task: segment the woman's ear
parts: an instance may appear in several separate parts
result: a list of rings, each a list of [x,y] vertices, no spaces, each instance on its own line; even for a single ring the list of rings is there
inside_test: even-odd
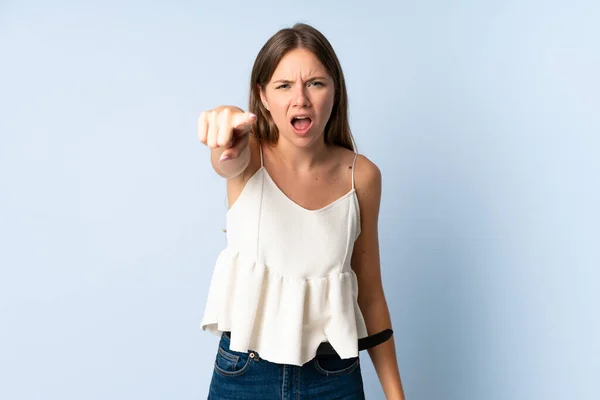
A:
[[[261,101],[266,110],[269,111],[268,103],[266,97],[266,96],[261,86],[259,85],[257,85],[260,94],[261,100]]]

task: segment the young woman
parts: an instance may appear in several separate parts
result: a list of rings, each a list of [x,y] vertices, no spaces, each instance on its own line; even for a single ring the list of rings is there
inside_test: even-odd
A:
[[[367,349],[388,399],[404,399],[391,328],[391,321],[381,282],[378,237],[378,220],[381,192],[381,173],[374,163],[355,152],[347,114],[348,103],[344,78],[340,64],[328,40],[317,30],[307,24],[297,24],[274,34],[259,52],[252,70],[248,113],[234,106],[222,106],[200,113],[198,139],[211,149],[211,162],[216,173],[226,179],[229,208],[227,215],[227,246],[219,255],[213,274],[201,328],[220,336],[208,399],[364,399],[364,392],[358,350]]]

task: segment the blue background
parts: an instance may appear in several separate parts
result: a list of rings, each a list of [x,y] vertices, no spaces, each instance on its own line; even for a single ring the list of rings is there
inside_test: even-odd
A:
[[[599,399],[596,380],[600,373],[600,209],[600,45],[600,4],[595,1],[468,1],[270,2],[26,1],[4,0],[0,7],[0,399],[206,399],[218,338],[198,329],[215,260],[225,243],[225,185],[210,167],[208,149],[196,140],[196,120],[202,110],[229,103],[246,108],[250,70],[258,50],[273,33],[298,21],[311,23],[328,37],[340,58],[348,84],[351,124],[360,151],[376,163],[383,173],[383,194],[380,221],[381,266],[395,333],[400,370],[408,400]],[[385,398],[367,354],[361,354],[367,399]]]

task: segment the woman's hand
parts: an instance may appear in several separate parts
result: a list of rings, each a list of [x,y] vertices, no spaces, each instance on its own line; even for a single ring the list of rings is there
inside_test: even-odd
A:
[[[198,120],[198,137],[201,142],[211,148],[218,157],[218,161],[221,163],[225,161],[237,159],[248,146],[251,126],[256,120],[256,116],[249,112],[245,112],[238,107],[230,106],[220,106],[218,107],[201,113]]]

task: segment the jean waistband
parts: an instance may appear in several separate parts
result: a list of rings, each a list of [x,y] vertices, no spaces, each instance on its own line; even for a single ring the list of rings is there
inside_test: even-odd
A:
[[[358,347],[359,351],[365,350],[371,348],[380,344],[390,339],[393,333],[393,329],[387,329],[369,336],[358,339]],[[323,356],[338,357],[339,359],[339,354],[335,350],[332,345],[328,342],[322,342],[319,346],[317,350],[317,356]],[[225,336],[229,339],[231,339],[231,331],[224,331]]]

